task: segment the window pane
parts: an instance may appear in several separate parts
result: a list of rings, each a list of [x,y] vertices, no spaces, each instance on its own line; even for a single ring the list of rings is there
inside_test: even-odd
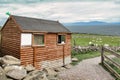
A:
[[[44,35],[40,35],[36,34],[35,36],[34,34],[34,45],[43,45],[44,43]]]
[[[64,41],[65,43],[65,36],[63,34],[61,37],[61,41]]]
[[[58,35],[58,43],[65,43],[65,35]]]
[[[61,43],[61,35],[58,35],[58,43]]]
[[[21,46],[32,45],[32,34],[28,33],[22,33],[21,36]]]

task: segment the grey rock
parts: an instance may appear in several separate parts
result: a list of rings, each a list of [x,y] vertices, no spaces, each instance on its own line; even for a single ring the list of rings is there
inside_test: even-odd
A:
[[[9,65],[11,66],[8,65],[4,67],[4,70],[6,73],[10,71],[15,69],[16,67],[16,65]],[[17,67],[19,67],[18,65]]]
[[[3,69],[0,67],[0,80],[7,80],[7,78]]]
[[[58,80],[60,79],[56,76],[57,77],[50,75],[46,77],[49,79],[47,80]]]
[[[13,80],[15,79],[7,78],[7,80]]]
[[[3,57],[0,57],[0,61],[1,63],[1,58]]]
[[[27,72],[23,67],[19,66],[13,66],[15,65],[11,66],[8,66],[4,68],[5,71],[7,76],[8,76],[14,79],[19,79],[19,80],[24,78],[27,74]]]
[[[0,66],[2,66],[2,59],[1,61],[2,57],[0,57]]]
[[[73,67],[72,65],[68,64],[64,66],[66,67],[65,68],[69,69]]]
[[[74,62],[78,62],[78,59],[76,58],[72,58],[73,63]]]
[[[31,72],[22,80],[48,80],[45,73],[42,71],[36,70]]]
[[[59,72],[61,71],[57,68],[59,67],[55,68],[53,68],[55,72]]]
[[[12,56],[8,55],[5,56],[1,58],[1,63],[5,65],[11,65],[15,64],[16,65],[20,65],[21,61],[20,63],[20,60]]]
[[[35,70],[35,66],[34,68],[31,64],[29,64],[24,68],[29,72]]]
[[[57,74],[58,73],[53,70],[55,69],[49,68],[45,68],[42,70],[46,73],[47,77],[48,75],[52,75],[56,76]]]
[[[55,70],[53,71],[60,72],[66,70],[66,68],[64,67],[58,67],[53,69]]]

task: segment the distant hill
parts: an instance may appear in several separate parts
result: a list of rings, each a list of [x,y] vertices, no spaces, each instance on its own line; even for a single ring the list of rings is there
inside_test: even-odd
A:
[[[120,35],[120,23],[119,22],[113,23],[108,23],[96,21],[91,21],[93,22],[82,22],[68,23],[63,23],[64,26],[68,28],[71,32],[86,33],[96,34],[109,35]]]

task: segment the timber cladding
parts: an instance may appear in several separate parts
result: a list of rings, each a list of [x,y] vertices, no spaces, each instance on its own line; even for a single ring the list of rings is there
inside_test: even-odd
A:
[[[21,52],[20,52],[22,64],[26,64],[25,65],[29,64],[33,64],[36,68],[40,69],[42,65],[43,64],[39,64],[44,61],[50,62],[51,61],[58,60],[63,58],[63,55],[66,57],[70,56],[71,50],[70,42],[66,42],[64,45],[58,44],[57,43],[57,34],[47,34],[46,37],[46,42],[45,46],[39,46],[27,47],[23,47],[21,48]],[[71,35],[66,35],[66,41],[71,41],[67,39],[69,39]],[[61,64],[63,61],[64,60],[61,60]],[[63,65],[62,63],[61,67]]]
[[[2,37],[1,48],[2,53],[4,53],[3,56],[6,55],[12,55],[18,58],[20,58],[19,52],[20,50],[20,34],[21,34],[19,29],[15,23],[12,19],[9,19],[4,28],[1,33]]]
[[[33,48],[29,47],[23,47],[25,48],[21,48],[20,54],[20,58],[22,62],[20,63],[23,65],[32,64],[33,66]]]
[[[1,31],[2,39],[1,39],[2,42],[1,42],[1,51],[3,55],[11,55],[17,58],[19,58],[21,60],[21,63],[22,65],[32,64],[34,67],[36,67],[37,69],[41,69],[47,67],[63,66],[63,65],[69,64],[71,62],[71,33],[69,32],[70,31],[63,27],[60,23],[53,21],[42,20],[40,19],[40,20],[39,19],[29,18],[28,20],[26,17],[10,16]],[[41,28],[41,30],[44,30],[44,31],[36,31],[31,29],[33,29],[33,27],[35,27],[36,29],[39,29],[39,28],[36,28],[35,26],[37,26],[38,27],[40,24],[41,23],[41,25],[43,25],[43,27],[40,27]],[[31,24],[31,22],[34,22],[34,26],[32,25],[33,23]],[[35,45],[39,43],[40,45]],[[36,23],[36,22],[40,22],[40,23]],[[29,20],[31,20],[30,23]],[[31,28],[31,26],[33,26],[33,27]],[[49,29],[49,27],[51,28]],[[29,28],[30,28],[30,31]]]

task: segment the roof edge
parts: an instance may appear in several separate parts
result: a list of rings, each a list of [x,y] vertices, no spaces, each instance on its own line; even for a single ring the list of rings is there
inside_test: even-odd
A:
[[[34,32],[39,33],[73,33],[71,32],[51,32],[43,31],[39,31],[27,30],[22,30],[23,34],[24,32],[27,33],[25,32],[32,33],[36,33]]]

